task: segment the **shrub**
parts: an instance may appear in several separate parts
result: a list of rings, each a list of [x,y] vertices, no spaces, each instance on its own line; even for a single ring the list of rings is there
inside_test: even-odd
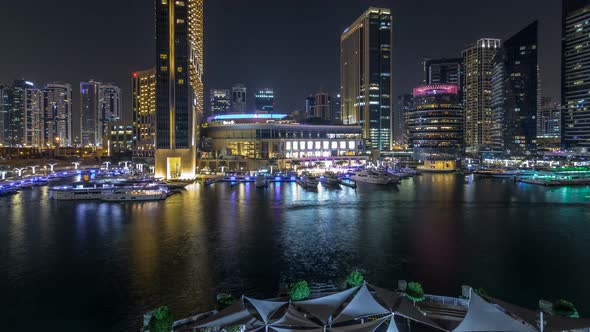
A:
[[[474,292],[481,297],[486,296],[488,295],[487,291],[483,288],[476,288],[478,289],[474,289]]]
[[[290,299],[293,301],[298,301],[303,300],[309,297],[310,293],[310,290],[306,281],[301,281],[294,283],[291,287],[289,293]]]
[[[407,286],[406,292],[406,296],[410,299],[415,302],[419,302],[424,300],[424,292],[421,284],[417,282],[409,282]]]
[[[171,332],[172,328],[174,322],[173,317],[169,310],[167,306],[161,306],[153,312],[149,325],[149,332]]]
[[[563,299],[559,299],[554,303],[553,310],[555,314],[562,316],[574,318],[579,318],[579,315],[577,310],[573,304],[573,303]]]
[[[237,301],[237,299],[230,294],[225,293],[221,293],[217,295],[217,310],[222,310],[228,307]]]
[[[357,270],[352,271],[346,280],[348,287],[355,287],[359,286],[363,283],[364,279],[364,276]]]

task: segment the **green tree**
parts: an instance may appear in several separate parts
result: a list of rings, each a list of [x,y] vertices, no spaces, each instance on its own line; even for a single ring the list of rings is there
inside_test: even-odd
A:
[[[174,321],[173,317],[167,306],[161,306],[153,312],[153,314],[149,324],[149,332],[171,332]]]
[[[230,294],[225,293],[221,293],[217,295],[217,310],[222,310],[228,307],[237,301],[235,297]]]
[[[349,275],[346,280],[347,284],[350,288],[359,286],[363,283],[364,279],[364,276],[357,270],[353,270]]]
[[[310,290],[308,286],[308,283],[304,280],[305,281],[300,281],[293,284],[290,289],[289,294],[291,300],[294,301],[298,301],[303,300],[309,297],[310,295]]]
[[[409,282],[407,286],[406,292],[406,296],[415,303],[416,302],[420,302],[424,300],[425,299],[424,294],[424,292],[421,284],[417,282]]]
[[[554,303],[553,310],[554,313],[561,316],[573,318],[579,318],[579,314],[573,303],[569,301],[563,299],[559,299]]]
[[[488,295],[487,291],[483,288],[476,288],[478,289],[474,289],[474,292],[481,297],[486,296]]]

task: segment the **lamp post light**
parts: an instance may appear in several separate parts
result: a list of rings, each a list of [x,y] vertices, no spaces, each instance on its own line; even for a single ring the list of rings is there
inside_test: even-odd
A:
[[[54,172],[54,167],[58,164],[56,163],[52,164],[48,164],[49,168],[50,166],[50,171],[53,172]]]
[[[103,162],[103,165],[107,166],[106,167],[107,172],[109,169],[109,164],[110,166],[111,162],[106,161],[108,162]]]
[[[125,161],[120,163],[123,163],[125,165],[125,169],[128,170],[128,166],[130,162],[131,164],[131,161]]]
[[[44,169],[44,173],[46,177],[47,175],[47,166],[45,165],[43,167]]]
[[[149,167],[150,169],[150,173],[153,173],[151,174],[155,173],[155,166],[151,166]]]
[[[14,171],[16,171],[18,175],[18,177],[22,177],[22,172],[26,170],[26,168],[15,168]]]
[[[78,170],[78,168],[80,164],[80,162],[73,162],[71,163],[75,166],[75,170]]]
[[[36,173],[36,168],[41,167],[37,165],[35,166],[30,166],[28,167],[32,169],[32,174],[35,175]]]
[[[0,174],[2,180],[5,180],[6,178],[7,171],[1,171]]]

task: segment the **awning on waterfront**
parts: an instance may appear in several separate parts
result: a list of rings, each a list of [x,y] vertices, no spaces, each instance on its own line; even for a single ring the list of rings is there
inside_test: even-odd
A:
[[[388,332],[399,332],[399,330],[396,324],[395,323],[394,315],[392,314],[390,319],[389,320],[389,325],[387,331]]]
[[[338,293],[314,299],[296,302],[295,301],[295,305],[300,307],[304,309],[322,322],[327,325],[330,317],[339,306],[356,291],[360,288],[359,287],[355,287]]]
[[[258,312],[261,316],[264,322],[268,324],[270,317],[281,307],[289,303],[284,301],[282,302],[271,301],[265,300],[261,300],[245,297],[254,307]]]
[[[387,314],[388,310],[379,304],[372,296],[367,288],[366,284],[363,284],[352,299],[334,320],[333,323],[335,324],[358,318],[363,317]]]
[[[590,329],[590,320],[587,319],[571,318],[548,314],[544,314],[543,319],[545,323],[544,332],[555,332],[580,329]],[[511,314],[518,317],[533,326],[538,327],[540,320],[540,316],[539,312],[534,311],[487,296],[485,298],[489,301],[501,307]]]
[[[253,321],[257,321],[254,316],[253,317],[245,306],[242,299],[240,299],[233,304],[228,307],[209,317],[208,317],[201,321],[196,322],[195,328],[218,327],[223,327],[235,325],[242,325],[247,324]]]
[[[297,310],[293,304],[289,304],[289,306],[283,317],[282,317],[270,325],[274,327],[277,326],[300,327],[307,328],[311,328],[318,327],[320,326],[311,321],[304,316],[301,312]]]
[[[340,327],[328,328],[328,332],[372,332],[376,330],[381,324],[390,317],[385,317],[383,318],[367,322],[363,324],[348,325]]]
[[[395,292],[388,290],[369,284],[369,286],[375,290],[377,297],[379,297],[385,304],[390,311],[390,312],[394,312],[397,307],[398,307],[398,302],[403,297],[396,292]]]
[[[487,302],[474,292],[472,290],[466,316],[462,322],[452,331],[457,332],[483,332],[487,331],[506,332],[533,332],[537,330],[524,320],[515,318],[494,305]]]

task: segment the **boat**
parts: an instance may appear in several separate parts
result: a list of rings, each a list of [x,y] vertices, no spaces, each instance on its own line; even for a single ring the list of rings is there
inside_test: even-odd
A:
[[[331,186],[335,186],[339,185],[341,181],[340,180],[337,175],[331,172],[326,172],[321,178],[320,176],[320,181],[325,184]]]
[[[255,186],[259,188],[266,187],[268,186],[267,179],[266,181],[266,176],[262,174],[258,174],[256,177],[255,182]]]
[[[357,183],[364,183],[380,185],[385,185],[390,184],[390,180],[388,178],[381,176],[377,175],[377,174],[365,171],[364,171],[354,174],[349,178]]]
[[[96,182],[79,182],[63,186],[53,187],[49,189],[49,197],[55,200],[67,200],[71,201],[78,200],[100,200],[103,196],[111,194],[118,190],[133,189],[141,189],[145,190],[152,189],[160,189],[164,188],[168,190],[167,186],[158,182],[125,181],[118,181],[114,182],[108,181],[98,181]]]
[[[368,173],[379,176],[385,178],[388,182],[389,183],[394,184],[398,184],[400,181],[400,177],[394,175],[384,170],[380,170],[379,169],[375,170],[368,170]]]
[[[130,189],[128,190],[116,190],[111,193],[102,195],[100,198],[102,201],[111,202],[119,202],[142,201],[157,201],[166,199],[168,196],[168,191],[160,189],[151,189],[147,190],[141,189]]]
[[[301,186],[307,189],[310,189],[317,188],[319,182],[317,178],[313,176],[309,175],[302,175],[297,181]]]

